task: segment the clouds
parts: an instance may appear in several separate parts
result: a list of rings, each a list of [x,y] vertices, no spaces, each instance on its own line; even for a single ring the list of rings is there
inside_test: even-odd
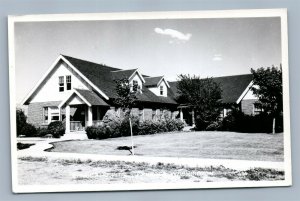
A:
[[[170,36],[173,40],[170,40],[169,43],[171,44],[176,43],[185,42],[189,41],[192,35],[191,33],[187,33],[185,34],[179,31],[172,29],[162,29],[157,27],[154,29],[154,33],[155,32],[158,34]]]

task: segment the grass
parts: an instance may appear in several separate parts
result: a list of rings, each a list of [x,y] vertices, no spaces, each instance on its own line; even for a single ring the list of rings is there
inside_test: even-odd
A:
[[[19,184],[24,185],[45,184],[49,184],[53,185],[58,184],[78,184],[82,183],[87,184],[99,184],[134,183],[169,183],[192,182],[206,182],[229,181],[245,181],[254,180],[258,181],[263,180],[265,181],[284,180],[284,172],[271,169],[265,169],[259,168],[242,171],[226,168],[223,166],[211,167],[194,167],[194,168],[172,164],[158,163],[153,165],[146,163],[129,162],[119,161],[108,161],[74,160],[60,159],[50,160],[44,157],[37,158],[31,157],[24,157],[19,159],[18,164],[18,172]]]
[[[134,136],[135,152],[136,155],[150,156],[177,157],[190,157],[199,158],[222,159],[253,160],[260,161],[283,161],[283,146],[283,133],[273,135],[269,134],[255,133],[257,134],[249,133],[219,132],[180,132],[176,133],[169,133],[140,136]],[[131,146],[131,142],[130,137],[123,137],[119,138],[115,138],[102,140],[70,141],[52,143],[55,147],[49,151],[56,152],[80,153],[113,155],[130,155],[129,150],[118,150],[117,148],[121,146]]]

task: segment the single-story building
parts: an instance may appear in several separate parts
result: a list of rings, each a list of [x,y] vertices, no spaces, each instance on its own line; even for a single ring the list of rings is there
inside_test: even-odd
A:
[[[96,125],[110,114],[120,116],[122,112],[114,103],[115,98],[117,97],[115,80],[124,79],[128,79],[130,84],[137,85],[138,94],[136,107],[132,111],[133,114],[139,117],[141,121],[146,120],[165,118],[167,116],[171,118],[180,118],[189,124],[193,124],[193,111],[183,105],[177,104],[176,99],[177,91],[176,82],[168,82],[163,76],[151,77],[143,75],[138,69],[134,69],[124,70],[108,66],[63,55],[59,56],[33,89],[25,98],[22,104],[28,106],[28,122],[38,127],[48,125],[50,122],[60,120],[66,122],[66,133],[79,130],[83,130],[86,126]],[[222,115],[225,116],[229,109],[233,107],[237,107],[247,114],[254,114],[257,112],[253,104],[256,100],[250,89],[252,85],[252,75],[240,75],[214,78],[214,80],[220,84],[222,91],[222,102],[224,109]]]

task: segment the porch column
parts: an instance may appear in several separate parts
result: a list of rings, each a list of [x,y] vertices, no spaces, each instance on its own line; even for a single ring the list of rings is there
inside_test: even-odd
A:
[[[93,118],[92,110],[92,106],[89,106],[88,109],[88,126],[92,126]]]
[[[181,107],[180,110],[180,120],[183,121],[183,112]]]
[[[224,108],[223,113],[223,117],[226,117],[227,115],[227,109]]]
[[[64,132],[69,133],[70,133],[70,107],[71,106],[67,105],[65,110],[66,114],[66,131]]]
[[[194,128],[195,124],[195,116],[194,107],[192,110],[192,125]]]

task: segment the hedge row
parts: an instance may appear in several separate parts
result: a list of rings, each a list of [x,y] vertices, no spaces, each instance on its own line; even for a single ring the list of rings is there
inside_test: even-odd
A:
[[[226,116],[226,117],[219,121],[213,122],[208,125],[206,129],[206,130],[215,131],[213,130],[220,131],[230,131],[246,133],[271,133],[272,131],[273,117],[269,115],[263,113],[258,115],[252,116],[254,115],[247,115],[239,111],[234,111],[230,113]],[[277,133],[282,132],[283,132],[283,116],[279,114],[276,118],[275,130]]]
[[[129,118],[125,118],[121,119],[113,119],[103,123],[98,126],[92,126],[86,128],[86,132],[89,139],[102,139],[120,137],[125,136],[129,136],[131,135],[130,131],[130,127]],[[182,130],[184,126],[183,122],[177,119],[168,119],[157,121],[148,120],[146,121],[140,122],[137,117],[131,117],[133,135],[148,135],[157,133],[174,131],[178,131]]]
[[[49,134],[50,134],[55,138],[59,138],[64,135],[65,131],[65,127],[63,123],[60,121],[54,121],[56,122],[52,122],[45,128],[41,127],[37,128],[31,124],[25,123],[20,132],[19,134],[18,132],[18,136],[33,137],[43,137]]]

